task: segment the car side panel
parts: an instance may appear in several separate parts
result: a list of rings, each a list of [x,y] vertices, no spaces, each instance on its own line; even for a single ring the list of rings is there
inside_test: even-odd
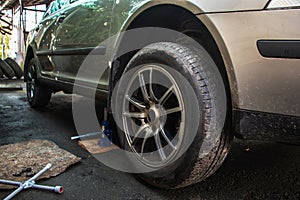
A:
[[[68,9],[64,11],[65,18],[59,25],[56,34],[56,39],[54,44],[53,59],[58,67],[58,79],[65,81],[72,82],[76,79],[77,73],[87,55],[98,45],[109,37],[111,15],[114,0],[83,0],[75,3]],[[95,81],[89,77],[93,77],[94,71],[99,69],[94,69],[85,72],[85,77],[77,77],[84,82],[99,82],[99,76]],[[108,74],[107,74],[100,78],[99,86],[103,89],[107,89],[108,81]],[[108,62],[103,62],[103,64],[96,67],[108,68]],[[98,48],[102,48],[102,53],[105,54],[107,43]]]
[[[49,77],[53,77],[56,72],[56,68],[51,59],[48,55],[52,50],[54,39],[55,41],[55,31],[57,26],[56,22],[58,14],[60,13],[56,13],[51,16],[49,16],[42,20],[37,26],[34,32],[34,36],[35,40],[34,42],[36,45],[36,54],[38,55],[38,59],[40,63],[41,69],[41,73],[45,76]]]
[[[137,3],[133,0],[131,0],[132,7],[116,4],[112,29],[114,34],[122,26],[121,30],[126,30],[132,20],[146,9],[155,5],[164,4],[168,4],[179,5],[184,8],[191,10],[195,13],[208,12],[208,14],[199,14],[199,18],[208,28],[217,42],[223,56],[230,81],[233,103],[234,108],[259,111],[282,114],[300,116],[300,94],[298,91],[299,79],[299,60],[295,59],[283,59],[265,58],[260,55],[257,46],[257,41],[261,39],[292,39],[299,40],[300,27],[297,26],[299,17],[299,10],[263,10],[268,1],[228,1],[227,3],[212,1],[144,1]],[[118,14],[123,12],[123,15]]]
[[[115,5],[113,11],[112,21],[111,26],[111,35],[117,35],[119,32],[126,31],[135,18],[151,7],[162,5],[172,5],[181,7],[190,11],[195,14],[201,13],[228,12],[239,12],[243,9],[248,10],[263,10],[267,4],[269,0],[230,0],[226,0],[226,3],[221,3],[216,0],[166,0],[162,1],[154,0],[115,0]],[[228,75],[232,82],[231,86],[232,94],[233,106],[236,106],[238,103],[237,90],[235,76],[229,56],[226,55],[224,56],[225,62],[228,62],[227,69]],[[224,46],[224,42],[222,41],[221,37],[215,37],[215,39],[220,40],[219,46]],[[207,20],[207,26],[210,26],[211,22],[210,20]],[[226,47],[221,49],[224,49],[223,54],[226,54]],[[111,44],[117,44],[116,40]]]
[[[188,2],[190,2],[200,8],[206,13],[211,12],[226,12],[237,11],[254,10],[258,10],[263,9],[268,2],[270,0],[221,0],[223,1],[217,0],[188,0]]]
[[[240,109],[251,110],[288,115],[300,116],[300,94],[299,90],[300,82],[300,59],[272,58],[266,58],[259,54],[257,45],[257,41],[262,39],[271,40],[300,40],[300,28],[299,24],[300,12],[299,8],[292,10],[273,10],[254,12],[245,12],[199,15],[200,20],[204,21],[215,38],[225,60],[229,60],[227,68],[232,68],[237,82],[230,83],[236,85],[238,91],[232,91],[237,93],[237,100],[235,108]]]

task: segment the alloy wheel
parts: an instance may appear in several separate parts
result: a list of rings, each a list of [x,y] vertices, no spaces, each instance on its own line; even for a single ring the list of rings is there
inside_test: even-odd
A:
[[[125,97],[123,103],[123,123],[126,140],[130,148],[135,154],[138,160],[144,164],[153,167],[164,167],[172,161],[177,154],[183,141],[185,114],[183,98],[177,83],[171,74],[163,66],[152,64],[151,65],[143,66],[135,72],[130,81],[125,92]]]

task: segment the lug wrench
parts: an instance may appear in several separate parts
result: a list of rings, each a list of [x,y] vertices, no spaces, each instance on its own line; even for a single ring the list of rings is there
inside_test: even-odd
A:
[[[0,183],[3,184],[16,185],[20,186],[18,188],[5,198],[3,199],[5,200],[9,200],[11,199],[20,192],[24,189],[34,188],[39,189],[48,190],[53,191],[60,194],[63,193],[63,189],[64,190],[62,186],[47,186],[35,184],[35,180],[44,173],[52,167],[52,164],[48,163],[44,168],[31,178],[28,180],[24,182],[20,182],[5,180],[0,179]]]

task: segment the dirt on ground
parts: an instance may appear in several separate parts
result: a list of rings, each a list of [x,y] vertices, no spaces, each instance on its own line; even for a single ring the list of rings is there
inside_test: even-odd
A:
[[[84,199],[206,199],[300,199],[300,146],[290,145],[281,143],[235,140],[231,152],[222,167],[212,176],[205,181],[182,189],[170,190],[161,190],[143,184],[135,179],[132,175],[113,170],[107,167],[94,158],[78,145],[76,141],[71,141],[69,137],[77,135],[73,121],[71,96],[60,94],[54,95],[50,103],[45,109],[38,111],[31,109],[26,101],[26,94],[22,91],[0,92],[0,132],[1,136],[0,145],[10,144],[35,139],[42,139],[53,141],[60,147],[82,158],[81,162],[73,166],[62,174],[54,178],[39,181],[38,184],[55,185],[63,185],[65,189],[64,193],[60,195],[51,192],[32,189],[20,193],[15,199]],[[0,200],[9,194],[13,190],[0,190]]]

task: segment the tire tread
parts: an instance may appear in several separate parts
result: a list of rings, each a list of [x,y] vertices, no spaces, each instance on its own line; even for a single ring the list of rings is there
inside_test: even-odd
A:
[[[13,70],[10,65],[9,65],[4,61],[1,59],[0,60],[0,68],[1,68],[3,73],[7,78],[11,79],[15,76],[15,72]]]
[[[21,68],[13,59],[8,57],[8,59],[7,57],[4,61],[11,67],[14,72],[16,77],[19,79],[23,76],[23,72]]]

